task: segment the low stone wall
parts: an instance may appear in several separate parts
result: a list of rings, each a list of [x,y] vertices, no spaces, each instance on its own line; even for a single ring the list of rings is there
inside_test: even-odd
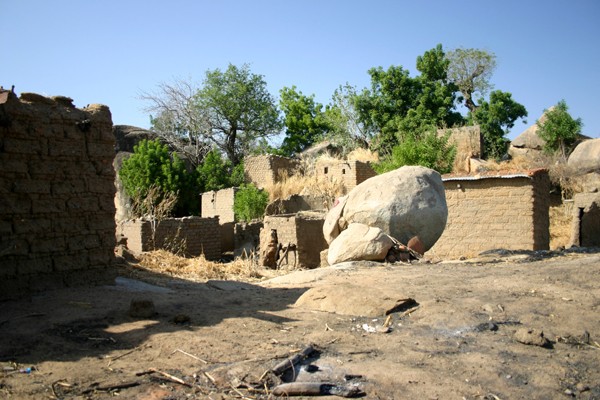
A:
[[[515,174],[495,174],[484,176],[443,176],[448,210],[448,219],[446,228],[437,243],[427,252],[428,256],[445,259],[475,256],[486,250],[498,249],[517,250],[543,250],[549,248],[549,194],[550,184],[547,171],[538,170]]]
[[[185,241],[185,255],[197,257],[203,254],[209,260],[218,260],[221,256],[221,243],[219,218],[183,217],[185,218],[169,218],[158,221],[153,245],[152,222],[138,219],[121,222],[119,226],[119,234],[127,238],[127,246],[131,251],[139,253],[156,249],[164,249],[171,250],[179,248],[182,242]]]
[[[297,245],[297,257],[296,268],[315,268],[320,266],[320,252],[328,247],[323,235],[324,213],[302,212],[291,215],[266,216],[264,219],[264,225],[263,229],[269,231],[274,228],[277,232],[278,242],[284,246],[291,244]],[[294,255],[290,254],[288,258],[289,263],[288,266],[291,267],[294,261]],[[266,245],[261,242],[261,246]]]
[[[23,93],[20,98],[10,91],[0,91],[0,298],[10,298],[36,291],[67,286],[113,282],[116,271],[113,267],[115,242],[114,171],[112,165],[115,141],[112,132],[111,111],[104,105],[91,105],[83,109],[74,108],[71,99],[59,96],[50,98],[31,93]]]

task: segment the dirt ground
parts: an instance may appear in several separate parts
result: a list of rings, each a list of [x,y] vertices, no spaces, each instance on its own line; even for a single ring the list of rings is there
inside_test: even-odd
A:
[[[585,252],[494,254],[475,260],[450,263],[377,264],[353,263],[311,271],[300,271],[258,283],[225,281],[191,282],[148,273],[133,280],[125,268],[114,286],[57,290],[22,300],[0,303],[0,399],[106,399],[118,396],[125,399],[264,399],[272,397],[271,390],[283,381],[316,382],[317,391],[348,390],[367,399],[543,399],[560,398],[600,399],[600,251]],[[129,316],[131,300],[152,300],[157,314],[147,318]],[[278,372],[276,366],[311,345],[314,351],[286,372]],[[329,394],[321,398],[340,398]]]

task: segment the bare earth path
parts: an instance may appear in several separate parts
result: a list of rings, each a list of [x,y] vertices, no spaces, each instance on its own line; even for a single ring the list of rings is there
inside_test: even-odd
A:
[[[317,351],[284,378],[343,384],[361,389],[367,399],[539,399],[562,398],[600,399],[600,253],[568,254],[537,260],[505,257],[491,262],[396,265],[348,264],[343,267],[298,272],[258,284],[218,281],[195,283],[148,275],[152,285],[121,278],[115,286],[53,291],[25,300],[0,303],[0,399],[107,399],[116,396],[127,399],[198,399],[269,398],[264,383],[269,391],[280,379],[267,371],[312,343]],[[359,315],[366,309],[409,299],[414,299],[390,314],[388,333],[370,332],[387,319],[382,315]],[[142,320],[127,315],[132,298],[152,298],[158,314]],[[523,344],[515,339],[516,330],[540,330],[549,341],[546,347]],[[302,305],[295,304],[304,293]]]

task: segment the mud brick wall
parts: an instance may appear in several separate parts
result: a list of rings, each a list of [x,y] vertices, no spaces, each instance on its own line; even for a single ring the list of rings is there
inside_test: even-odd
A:
[[[443,177],[448,208],[448,221],[445,230],[439,240],[427,254],[436,258],[448,259],[475,256],[486,250],[498,249],[515,250],[541,250],[549,248],[549,179],[545,169],[521,174],[480,177]]]
[[[152,239],[152,226],[150,221],[140,219],[124,221],[119,224],[119,233],[127,238],[127,247],[134,252],[139,253],[156,249],[164,249],[171,250],[178,247],[182,240],[185,240],[185,255],[196,257],[202,254],[209,260],[218,260],[221,256],[221,242],[219,221],[218,217],[210,218],[202,218],[193,216],[181,218],[167,218],[157,222],[155,238],[156,248]]]
[[[324,213],[303,212],[291,215],[266,216],[263,221],[264,225],[263,229],[269,230],[273,229],[277,230],[278,240],[284,247],[289,243],[296,244],[297,248],[297,257],[296,268],[315,268],[320,266],[320,252],[328,247],[322,232],[325,215]],[[290,254],[288,258],[290,268],[293,264],[294,260],[294,255]]]
[[[237,192],[238,188],[230,188],[217,191],[212,191],[201,194],[201,217],[206,218],[218,216],[221,229],[221,252],[234,251],[234,227],[235,223],[234,206],[235,193]]]
[[[0,91],[0,298],[11,298],[37,291],[59,287],[112,282],[116,273],[113,267],[115,240],[114,171],[112,165],[115,141],[112,132],[112,119],[108,107],[101,105],[91,105],[83,109],[74,108],[71,99],[64,97],[47,98],[36,94],[23,93],[20,98],[10,91]]]
[[[482,153],[483,145],[482,137],[479,125],[450,129],[438,130],[438,136],[442,136],[449,132],[450,132],[450,137],[449,141],[456,146],[456,155],[453,166],[453,172],[470,172],[470,158],[480,158]]]
[[[281,177],[287,175],[292,176],[297,166],[297,161],[284,157],[272,155],[261,155],[259,156],[247,157],[244,161],[245,178],[257,186],[257,187],[262,188],[275,183],[279,181]]]
[[[348,192],[358,185],[371,177],[376,176],[376,172],[372,168],[369,163],[357,161],[339,161],[319,160],[315,166],[316,176],[322,178],[335,179],[343,183],[347,191]]]
[[[236,257],[243,256],[245,250],[245,255],[249,255],[253,252],[258,253],[260,242],[260,231],[263,227],[263,221],[255,221],[257,222],[243,223],[236,223],[234,226],[234,254]]]
[[[571,246],[594,247],[600,247],[600,193],[578,193],[573,198],[573,216],[571,242]]]

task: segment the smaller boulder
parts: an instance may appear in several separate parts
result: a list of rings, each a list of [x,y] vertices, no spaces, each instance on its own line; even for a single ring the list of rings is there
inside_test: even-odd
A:
[[[331,242],[328,252],[327,261],[331,265],[346,261],[357,261],[362,260],[383,261],[391,247],[394,245],[393,239],[383,232],[380,228],[372,227],[358,223],[352,223]]]

